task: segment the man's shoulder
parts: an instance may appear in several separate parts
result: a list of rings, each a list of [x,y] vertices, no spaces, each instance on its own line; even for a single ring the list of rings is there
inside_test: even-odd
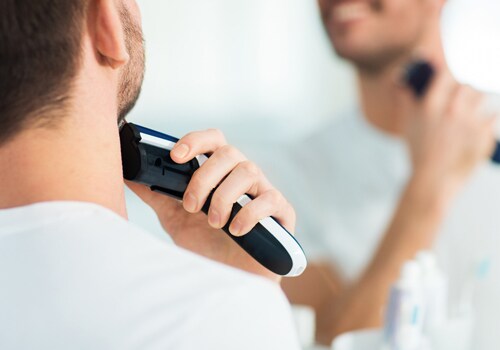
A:
[[[0,318],[0,326],[7,330],[18,324],[26,324],[25,330],[38,329],[45,335],[39,341],[48,343],[61,336],[63,328],[69,332],[63,337],[69,341],[72,336],[70,329],[85,329],[92,337],[92,348],[101,349],[99,341],[103,335],[111,343],[131,347],[124,342],[145,341],[162,343],[167,348],[177,348],[201,329],[207,329],[206,335],[224,337],[228,322],[233,322],[235,326],[240,318],[252,322],[255,315],[261,313],[266,317],[276,317],[288,323],[287,302],[278,285],[272,282],[214,262],[162,241],[114,214],[100,208],[87,208],[87,213],[71,213],[44,225],[44,230],[36,229],[13,235],[0,250],[0,272],[7,288],[0,289],[0,307],[12,318],[7,323]],[[267,321],[255,320],[262,323],[249,327],[258,332],[264,332],[262,324],[269,325]],[[149,333],[145,326],[164,331],[160,333]],[[15,247],[15,253],[3,255]],[[36,322],[42,319],[48,320],[42,325]],[[221,315],[235,318],[228,321]],[[25,286],[36,286],[36,291]]]
[[[228,288],[230,283],[236,286],[247,283],[263,286],[268,285],[266,280],[248,273],[227,266],[198,255],[159,238],[151,233],[120,217],[107,209],[95,207],[88,215],[69,217],[57,225],[57,231],[63,234],[60,242],[71,241],[65,249],[74,249],[75,256],[82,254],[81,258],[85,260],[92,258],[102,266],[111,263],[115,268],[113,261],[118,262],[122,272],[127,265],[127,276],[133,276],[133,272],[141,273],[148,270],[153,266],[157,269],[164,269],[164,273],[158,274],[172,279],[180,277],[179,271],[183,271],[182,279],[191,279],[194,283],[203,281],[203,276],[228,280],[228,284],[218,284]],[[61,227],[72,227],[66,236],[66,229],[61,232]],[[92,247],[92,257],[86,249],[86,246]]]
[[[32,208],[21,209],[12,214],[19,217],[33,216],[27,223],[20,223],[15,226],[3,226],[0,219],[0,232],[7,230],[12,234],[0,235],[0,261],[3,266],[13,266],[9,271],[15,271],[18,265],[27,271],[17,271],[23,276],[42,271],[52,274],[53,279],[40,281],[42,286],[48,286],[52,283],[61,292],[71,293],[72,288],[78,286],[83,287],[104,282],[109,291],[127,284],[155,285],[170,292],[164,296],[173,296],[179,291],[180,298],[189,294],[187,290],[204,289],[203,296],[214,292],[245,288],[272,289],[273,283],[257,276],[207,259],[159,238],[122,218],[109,210],[94,204],[64,203],[40,205]],[[97,295],[106,296],[103,289],[91,290]],[[63,283],[70,278],[75,284]],[[41,265],[39,260],[47,263]],[[74,275],[80,276],[75,280]]]
[[[155,310],[174,323],[181,333],[196,330],[197,336],[179,340],[178,347],[187,349],[192,347],[215,346],[222,349],[231,348],[247,348],[278,349],[280,344],[295,344],[294,334],[289,304],[278,284],[261,277],[217,263],[171,244],[166,243],[128,222],[120,222],[127,227],[127,239],[133,243],[125,245],[127,251],[132,244],[136,251],[131,256],[130,260],[122,264],[126,271],[125,282],[137,286],[142,283],[140,287],[133,288],[128,292],[126,305],[139,305],[144,310]],[[253,332],[254,341],[244,339],[248,331]],[[145,294],[150,297],[145,300]],[[274,342],[269,337],[274,337]]]

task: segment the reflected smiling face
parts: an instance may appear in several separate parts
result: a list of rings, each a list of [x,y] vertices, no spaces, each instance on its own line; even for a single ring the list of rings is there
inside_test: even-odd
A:
[[[419,43],[427,28],[434,25],[433,21],[439,21],[439,14],[445,0],[319,0],[323,20],[329,36],[336,51],[340,56],[350,61],[360,68],[370,70],[379,70],[394,61],[412,52]]]

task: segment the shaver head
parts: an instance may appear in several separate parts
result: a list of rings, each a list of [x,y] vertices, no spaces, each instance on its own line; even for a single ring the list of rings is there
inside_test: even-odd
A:
[[[122,158],[122,163],[124,178],[127,180],[134,180],[138,175],[141,169],[142,160],[141,156],[141,152],[139,148],[140,134],[138,134],[136,129],[131,127],[129,124],[125,123],[120,125],[120,138]]]
[[[128,123],[121,126],[120,138],[122,158],[123,174],[126,180],[137,182],[148,186],[154,191],[162,193],[181,200],[193,174],[199,167],[198,159],[194,159],[184,164],[176,164],[170,157],[170,151],[178,140],[178,139],[138,125]]]
[[[407,65],[404,73],[403,78],[404,83],[412,89],[414,93],[417,98],[422,98],[425,94],[430,86],[430,85],[435,74],[435,70],[433,66],[428,62],[423,60],[417,60]]]

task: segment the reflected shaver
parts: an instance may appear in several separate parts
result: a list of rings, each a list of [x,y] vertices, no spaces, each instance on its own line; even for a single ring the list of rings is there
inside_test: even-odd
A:
[[[201,154],[186,164],[177,164],[170,158],[170,152],[179,139],[132,123],[126,123],[121,126],[120,134],[123,170],[125,179],[148,186],[152,191],[167,195],[181,201],[194,172],[209,158]],[[239,211],[253,199],[248,195],[243,195],[233,206],[229,221],[222,230],[259,263],[276,274],[289,277],[298,276],[304,271],[307,265],[307,260],[303,250],[295,238],[273,218],[269,217],[262,220],[247,234],[241,237],[235,237],[229,231],[230,224]],[[213,194],[213,190],[203,207],[202,211],[207,215]]]
[[[420,60],[411,63],[407,66],[404,75],[403,79],[407,86],[411,88],[417,98],[422,98],[425,94],[430,85],[435,74],[434,66],[425,61]],[[496,147],[491,157],[491,161],[497,164],[500,164],[500,142],[497,141]]]

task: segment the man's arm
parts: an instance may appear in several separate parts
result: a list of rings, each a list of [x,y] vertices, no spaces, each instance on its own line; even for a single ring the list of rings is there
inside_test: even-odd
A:
[[[335,336],[351,330],[378,327],[383,323],[383,312],[389,293],[390,287],[398,277],[400,269],[404,262],[414,257],[418,251],[430,248],[446,212],[446,202],[441,193],[429,191],[423,180],[415,179],[409,183],[407,189],[402,197],[393,219],[371,263],[359,279],[353,284],[349,286],[344,285],[343,292],[334,299],[326,300],[323,305],[323,309],[319,310],[318,337],[321,342],[330,343]]]
[[[425,187],[425,182],[415,179],[410,182],[400,201],[391,223],[371,263],[359,279],[351,284],[346,283],[335,269],[327,263],[311,263],[304,275],[296,279],[284,280],[283,287],[290,301],[295,304],[304,304],[312,306],[316,310],[317,320],[317,340],[324,344],[329,344],[335,336],[351,330],[378,327],[382,324],[383,310],[391,285],[398,277],[400,268],[405,261],[414,257],[417,252],[431,246],[435,235],[446,211],[446,206],[439,193],[430,191]]]
[[[371,262],[363,274],[355,283],[348,285],[329,273],[325,268],[320,268],[323,273],[318,273],[316,282],[326,285],[335,283],[340,292],[331,289],[325,293],[315,292],[322,300],[308,303],[315,306],[318,316],[318,340],[328,345],[335,336],[350,330],[374,327],[379,327],[383,321],[383,311],[391,285],[398,277],[400,268],[405,261],[413,258],[417,252],[431,246],[455,194],[460,190],[476,166],[490,155],[494,146],[492,118],[481,118],[480,112],[482,96],[469,88],[457,85],[449,75],[443,73],[433,86],[426,99],[420,103],[415,101],[407,90],[400,93],[399,98],[402,102],[402,111],[408,118],[408,131],[406,136],[412,158],[413,174],[400,200],[391,222]],[[288,295],[293,295],[294,291],[288,291]]]

